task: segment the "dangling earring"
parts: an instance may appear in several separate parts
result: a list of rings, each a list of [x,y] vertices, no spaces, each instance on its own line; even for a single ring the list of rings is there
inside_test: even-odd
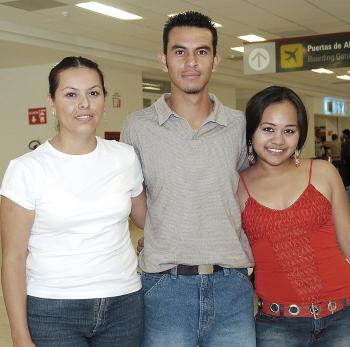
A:
[[[249,141],[248,146],[248,158],[249,166],[250,166],[254,165],[256,160],[255,159],[254,152],[253,154],[253,149],[251,141]]]
[[[299,167],[301,163],[300,160],[299,155],[300,157],[300,151],[297,149],[295,149],[294,156],[295,166],[298,167]]]

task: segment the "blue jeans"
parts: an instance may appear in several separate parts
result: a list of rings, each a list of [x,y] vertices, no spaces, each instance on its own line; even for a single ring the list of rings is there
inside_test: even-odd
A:
[[[256,343],[253,310],[253,294],[252,285],[247,275],[247,269],[225,269],[209,275],[201,275],[185,276],[176,274],[176,267],[171,274],[162,274],[142,273],[142,281],[144,294],[145,314],[145,323],[143,347],[194,347],[198,345],[202,347],[255,347]]]
[[[114,297],[98,299],[75,299],[69,300],[63,299],[46,299],[29,296],[27,298],[28,323],[31,336],[33,341],[37,347],[83,347],[87,346],[102,347],[139,347],[141,343],[143,330],[143,299],[141,289],[139,291],[125,295]]]
[[[326,317],[318,319],[311,318],[281,317],[275,317],[258,312],[256,316],[256,321],[257,347],[309,347],[313,346],[326,347],[350,347],[350,307],[347,308]]]

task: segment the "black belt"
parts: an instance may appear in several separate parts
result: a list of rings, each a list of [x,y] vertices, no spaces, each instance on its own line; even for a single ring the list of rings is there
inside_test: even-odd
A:
[[[215,272],[222,271],[223,269],[224,268],[218,265],[197,265],[193,266],[187,265],[181,265],[181,264],[176,266],[177,270],[177,275],[198,275],[211,274]],[[169,269],[158,273],[163,274],[171,274],[172,270],[173,269]]]

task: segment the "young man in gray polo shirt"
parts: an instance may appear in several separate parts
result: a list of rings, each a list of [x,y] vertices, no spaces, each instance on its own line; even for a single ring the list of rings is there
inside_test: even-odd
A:
[[[199,13],[192,11],[179,14],[169,19],[164,28],[163,35],[164,51],[160,58],[162,69],[169,74],[172,93],[164,95],[147,109],[131,114],[125,124],[121,140],[134,146],[142,164],[148,200],[148,210],[144,231],[144,248],[140,255],[145,305],[144,347],[194,347],[198,345],[213,347],[228,346],[255,347],[255,333],[253,315],[253,294],[246,268],[252,266],[250,250],[241,227],[240,208],[236,198],[236,191],[239,178],[238,171],[246,167],[245,120],[243,113],[224,107],[215,96],[208,93],[208,83],[220,60],[216,52],[217,33],[211,19]]]

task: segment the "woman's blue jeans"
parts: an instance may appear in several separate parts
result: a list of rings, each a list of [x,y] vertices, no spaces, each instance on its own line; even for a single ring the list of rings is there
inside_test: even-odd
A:
[[[257,347],[302,347],[350,347],[350,308],[348,307],[340,311],[320,319],[296,317],[274,317],[260,312],[256,315]]]
[[[141,290],[136,292],[125,295],[114,297],[95,299],[74,299],[70,300],[62,299],[47,299],[28,296],[27,301],[28,321],[30,333],[33,341],[37,347],[86,347],[90,346],[95,347],[139,347],[141,343],[143,328],[143,299]]]

